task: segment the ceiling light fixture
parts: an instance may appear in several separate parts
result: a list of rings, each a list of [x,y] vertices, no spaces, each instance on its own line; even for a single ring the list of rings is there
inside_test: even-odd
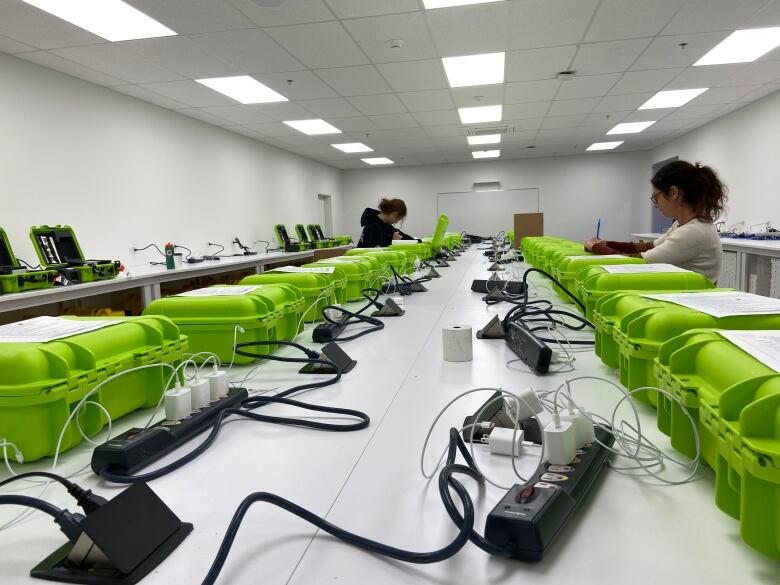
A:
[[[179,34],[121,0],[22,0],[25,2],[72,24],[112,42],[129,40],[171,36]]]
[[[269,88],[252,77],[244,75],[240,76],[200,79],[194,80],[197,82],[243,104],[250,104],[280,102],[288,101],[288,99],[275,91]]]
[[[501,142],[501,134],[489,134],[488,135],[484,135],[468,136],[467,139],[469,145],[476,145],[497,144]]]
[[[373,149],[362,143],[343,143],[341,144],[332,144],[331,146],[346,153],[373,152]]]
[[[765,28],[744,30],[738,30],[732,33],[695,63],[694,66],[740,63],[752,62],[780,45],[780,27]]]
[[[500,156],[500,150],[487,150],[483,151],[476,151],[472,152],[473,159],[496,158]]]
[[[370,165],[384,165],[393,164],[395,162],[388,158],[384,157],[379,157],[375,158],[366,158],[360,159],[364,162]]]
[[[310,119],[306,120],[283,121],[283,123],[302,133],[309,135],[340,134],[342,131],[321,119]]]
[[[594,143],[587,148],[586,151],[590,151],[609,150],[614,149],[624,143],[624,141],[618,141],[614,142],[600,142]]]
[[[461,6],[488,3],[504,0],[423,0],[424,7],[427,9],[435,9],[440,8]]]
[[[505,52],[443,58],[442,61],[449,83],[452,88],[484,85],[499,84],[504,82],[505,59]]]
[[[657,122],[655,121],[646,121],[644,122],[622,123],[618,124],[608,131],[606,135],[629,134],[640,133]]]
[[[491,106],[483,106],[458,108],[459,115],[463,124],[472,124],[486,122],[492,122],[501,121],[502,117],[502,105],[493,105]]]
[[[658,109],[679,107],[689,102],[709,89],[710,88],[698,88],[694,89],[676,90],[659,91],[645,103],[638,108],[639,110],[652,109]]]

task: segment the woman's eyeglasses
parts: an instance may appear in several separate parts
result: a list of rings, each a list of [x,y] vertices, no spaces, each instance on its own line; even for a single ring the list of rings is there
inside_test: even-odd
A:
[[[662,190],[655,193],[654,193],[650,195],[650,199],[654,205],[657,204],[659,196],[665,193],[666,191],[667,190]]]

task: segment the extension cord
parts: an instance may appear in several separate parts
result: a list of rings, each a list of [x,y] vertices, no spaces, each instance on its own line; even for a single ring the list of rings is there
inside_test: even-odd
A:
[[[111,439],[94,449],[91,461],[91,468],[98,475],[104,470],[121,475],[130,475],[160,458],[190,440],[212,424],[222,410],[239,407],[242,401],[248,397],[247,389],[233,389],[224,397],[217,401],[211,403],[205,408],[178,422],[161,421],[147,428],[133,428]]]
[[[312,340],[316,343],[327,343],[332,341],[338,337],[346,328],[346,324],[342,322],[335,323],[325,322],[327,323],[322,323],[316,326],[312,334]]]
[[[597,441],[579,450],[574,458],[564,465],[547,464],[527,485],[514,485],[488,515],[485,530],[485,539],[496,546],[512,549],[511,558],[527,561],[539,561],[562,532],[567,523],[589,492],[604,466],[610,453],[608,449],[614,442],[614,435],[600,427],[596,432]]]
[[[506,328],[505,341],[512,351],[527,365],[533,370],[540,374],[544,374],[548,372],[552,357],[552,351],[549,346],[538,338],[535,334],[525,327],[515,322],[510,322]]]

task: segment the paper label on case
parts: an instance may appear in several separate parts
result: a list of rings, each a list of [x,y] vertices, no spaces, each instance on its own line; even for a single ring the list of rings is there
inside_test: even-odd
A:
[[[97,330],[123,322],[121,319],[111,320],[92,320],[86,321],[66,319],[57,317],[41,316],[32,319],[0,326],[0,343],[40,343],[52,341]]]
[[[607,272],[613,274],[645,274],[668,273],[691,273],[692,271],[669,264],[625,264],[621,265],[605,265],[601,267]]]
[[[241,296],[249,293],[255,290],[262,288],[262,285],[251,285],[247,286],[240,286],[210,287],[198,289],[181,293],[174,296],[183,297],[203,297],[226,296]]]
[[[743,316],[773,314],[780,314],[780,299],[776,299],[759,295],[737,291],[712,292],[705,291],[694,293],[654,294],[641,295],[646,298],[669,302],[705,313],[715,317]]]

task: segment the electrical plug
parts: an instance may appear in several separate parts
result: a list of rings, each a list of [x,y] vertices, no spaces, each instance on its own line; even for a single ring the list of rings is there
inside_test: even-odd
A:
[[[556,465],[568,465],[574,459],[576,454],[575,435],[575,429],[572,423],[568,421],[562,421],[557,413],[553,415],[553,420],[545,426],[543,433],[544,435],[543,441],[545,456],[546,460],[551,464]]]

